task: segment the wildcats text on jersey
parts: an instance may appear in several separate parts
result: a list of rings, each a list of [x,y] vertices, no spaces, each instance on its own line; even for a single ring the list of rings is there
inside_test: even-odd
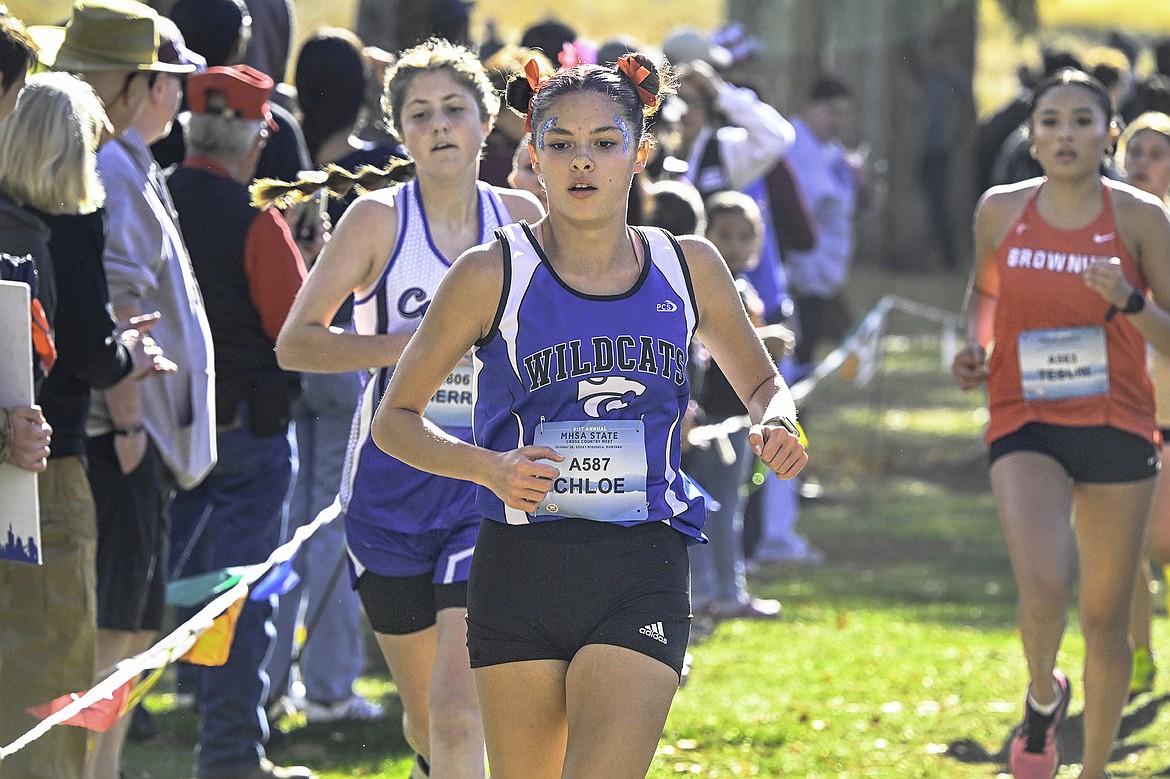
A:
[[[1026,268],[1056,272],[1064,272],[1078,274],[1084,273],[1090,263],[1094,261],[1108,261],[1108,256],[1050,251],[1021,247],[1011,247],[1008,251],[1006,264],[1008,268]]]
[[[680,387],[685,383],[687,358],[686,350],[666,340],[649,336],[620,335],[615,338],[596,336],[586,345],[580,340],[568,341],[544,348],[523,358],[523,364],[528,377],[529,390],[539,389],[554,382],[599,373],[605,373],[615,369],[628,373],[655,374],[674,381]]]

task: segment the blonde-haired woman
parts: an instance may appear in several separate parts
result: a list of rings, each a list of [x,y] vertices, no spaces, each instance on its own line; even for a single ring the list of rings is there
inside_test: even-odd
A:
[[[130,329],[120,335],[110,312],[102,263],[104,194],[96,172],[96,151],[106,125],[105,113],[91,87],[70,75],[51,73],[29,76],[15,112],[0,124],[0,251],[12,256],[30,255],[39,268],[40,298],[53,326],[57,358],[37,397],[54,432],[46,468],[39,478],[40,546],[43,566],[0,560],[0,705],[0,742],[9,743],[38,722],[26,709],[93,685],[95,634],[95,508],[84,466],[85,426],[91,389],[108,387],[128,376],[140,377],[169,367],[151,340]],[[87,732],[74,728],[56,728],[29,746],[4,760],[5,771],[20,776],[81,776]]]
[[[277,342],[277,357],[287,369],[322,373],[364,369],[370,373],[355,422],[341,496],[352,577],[402,700],[405,737],[417,754],[415,776],[462,777],[485,776],[483,734],[466,645],[466,580],[479,523],[473,485],[421,472],[383,453],[368,436],[372,417],[392,372],[449,267],[464,250],[490,239],[493,229],[520,219],[535,221],[543,212],[532,195],[477,182],[479,159],[499,104],[481,64],[466,48],[433,39],[403,52],[387,79],[383,101],[392,127],[413,158],[417,177],[403,185],[361,196],[345,213],[296,300]],[[452,371],[427,416],[460,440],[471,441],[470,363]],[[355,333],[330,326],[336,311],[353,294]]]
[[[1159,475],[1149,518],[1145,553],[1147,561],[1140,566],[1133,597],[1130,621],[1130,639],[1134,652],[1130,694],[1135,695],[1151,691],[1157,670],[1151,645],[1150,624],[1151,610],[1150,563],[1165,565],[1170,563],[1170,478]],[[1126,182],[1165,201],[1170,189],[1170,116],[1160,112],[1146,112],[1126,127],[1118,142],[1115,160],[1124,172]],[[1170,358],[1156,350],[1150,350],[1151,368],[1155,394],[1157,422],[1161,432],[1163,462],[1170,454],[1167,447],[1170,440]]]
[[[73,76],[56,72],[29,75],[12,120],[0,125],[0,191],[12,200],[48,214],[90,214],[103,205],[105,194],[97,173],[96,151],[103,134],[107,129],[107,121],[100,101],[90,86]]]

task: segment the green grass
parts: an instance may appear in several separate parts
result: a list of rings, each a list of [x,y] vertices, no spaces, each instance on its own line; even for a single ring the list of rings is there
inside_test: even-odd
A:
[[[1005,771],[1003,747],[1018,715],[1025,674],[1014,621],[1015,593],[988,486],[981,439],[983,395],[958,392],[941,364],[938,327],[896,312],[883,349],[882,370],[863,388],[832,375],[810,395],[804,411],[812,444],[808,476],[824,485],[825,496],[803,506],[799,529],[826,552],[827,563],[816,567],[770,566],[752,574],[753,591],[784,602],[784,620],[772,623],[728,622],[694,647],[690,680],[678,693],[649,777],[783,777],[987,779]],[[395,711],[385,723],[325,727],[284,720],[288,744],[273,755],[278,761],[310,764],[326,779],[409,776],[409,754],[402,739],[394,687],[383,672],[363,678],[363,690]],[[1163,678],[1154,693],[1130,704],[1112,769],[1116,777],[1170,776],[1170,682]],[[158,694],[148,700],[166,734],[160,741],[127,748],[128,779],[188,777],[195,734],[193,716],[173,708],[173,696]],[[887,290],[924,303],[957,311],[963,281],[950,276],[897,276],[862,267],[851,280],[855,314],[861,315]],[[1060,660],[1079,692],[1083,646],[1075,628],[1068,633]],[[1078,760],[1081,696],[1076,692],[1065,745],[1068,761]],[[1162,616],[1154,624],[1155,646],[1170,647],[1170,627]],[[1076,777],[1076,765],[1067,765],[1060,777]]]

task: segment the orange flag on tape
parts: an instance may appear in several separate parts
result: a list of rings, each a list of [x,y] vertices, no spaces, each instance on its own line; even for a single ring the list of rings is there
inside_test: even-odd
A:
[[[234,634],[236,622],[246,600],[246,595],[230,605],[225,612],[215,618],[212,625],[198,636],[194,644],[180,659],[193,664],[207,666],[222,666],[228,658]]]
[[[82,727],[95,731],[102,732],[108,729],[117,722],[127,708],[127,704],[133,684],[133,680],[129,680],[114,691],[110,697],[99,700],[60,723]],[[49,703],[28,709],[29,713],[40,719],[44,719],[61,710],[85,693],[74,693],[61,696]]]

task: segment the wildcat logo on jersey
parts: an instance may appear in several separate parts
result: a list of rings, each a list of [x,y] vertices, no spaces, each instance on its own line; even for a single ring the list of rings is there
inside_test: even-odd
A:
[[[645,384],[620,376],[603,377],[582,379],[578,385],[578,400],[584,400],[584,413],[593,418],[600,418],[602,412],[609,413],[628,406],[624,399],[627,394],[632,392],[636,396],[642,395],[646,389]]]
[[[522,363],[527,373],[530,390],[540,389],[556,381],[618,371],[624,374],[654,374],[673,381],[678,386],[683,386],[686,379],[687,351],[666,340],[644,335],[640,336],[623,335],[615,337],[598,336],[585,343],[578,339],[546,347],[523,358]]]

